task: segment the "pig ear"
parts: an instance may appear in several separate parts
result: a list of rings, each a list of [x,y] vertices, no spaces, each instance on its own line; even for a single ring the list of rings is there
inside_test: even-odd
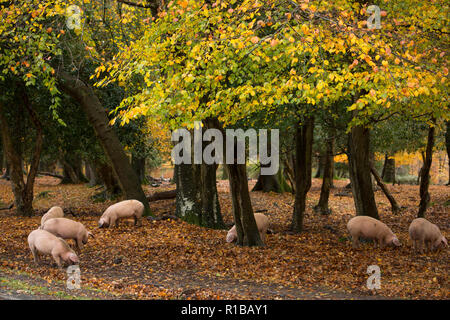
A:
[[[448,246],[448,244],[447,239],[443,236],[441,240],[444,245],[447,246]]]
[[[99,228],[103,228],[102,227],[104,223],[103,219],[100,219],[98,223]]]

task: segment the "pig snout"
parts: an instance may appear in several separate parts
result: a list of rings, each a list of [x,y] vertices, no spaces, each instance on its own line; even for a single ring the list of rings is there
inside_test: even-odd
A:
[[[101,228],[106,228],[110,225],[102,219],[101,218],[98,224],[98,227]]]
[[[440,240],[439,239],[437,245],[435,245],[435,249],[441,248],[443,249],[447,247],[448,245],[447,239],[443,236],[442,236]]]
[[[74,265],[79,264],[79,260],[78,256],[74,253],[70,253],[68,257],[69,261],[68,260],[69,264]]]
[[[235,233],[230,231],[230,233],[229,231],[226,237],[226,242],[229,243],[230,243],[236,240],[236,236]]]
[[[397,237],[394,237],[392,241],[393,245],[398,247],[402,245],[401,244]]]

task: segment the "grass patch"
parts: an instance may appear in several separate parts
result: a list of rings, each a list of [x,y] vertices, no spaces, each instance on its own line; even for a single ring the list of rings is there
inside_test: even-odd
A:
[[[71,300],[83,300],[90,299],[92,298],[81,296],[69,295],[63,291],[53,291],[45,287],[33,285],[21,280],[13,279],[9,279],[4,277],[0,277],[0,286],[6,287],[13,290],[21,290],[24,294],[53,296],[60,299]]]
[[[21,283],[28,286],[30,288],[17,288],[7,285],[6,286],[12,289],[18,290],[22,290],[27,291],[28,289],[32,290],[28,294],[38,294],[41,292],[46,295],[53,295],[61,299],[82,300],[97,300],[101,298],[82,296],[70,295],[63,291],[54,291],[52,294],[50,289],[41,286],[31,285],[24,281],[6,278],[7,277],[0,277],[0,288],[2,284],[11,282],[14,286],[14,282]],[[17,275],[24,276],[31,278],[36,278],[33,274],[24,271],[18,270],[12,270],[4,267],[0,267],[0,271],[7,274]],[[95,293],[103,295],[109,295],[118,296],[117,294],[104,291],[104,290],[81,284],[82,290],[88,291],[94,294]],[[65,281],[58,280],[54,280],[54,283],[64,285],[66,285]],[[31,287],[38,290],[33,291]]]

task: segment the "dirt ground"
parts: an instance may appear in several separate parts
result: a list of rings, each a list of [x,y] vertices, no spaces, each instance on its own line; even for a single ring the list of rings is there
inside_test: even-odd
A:
[[[396,233],[402,243],[401,248],[374,249],[372,244],[366,243],[359,249],[352,249],[345,226],[347,221],[355,214],[353,199],[342,192],[347,180],[336,180],[330,199],[332,215],[324,216],[314,213],[312,207],[318,202],[321,180],[315,178],[308,197],[304,231],[301,235],[288,233],[294,199],[290,193],[281,194],[252,192],[251,196],[254,210],[263,210],[269,218],[273,234],[267,234],[267,245],[262,248],[247,248],[225,243],[226,230],[213,230],[191,225],[179,220],[158,220],[144,219],[142,227],[135,227],[129,222],[122,222],[117,229],[97,229],[97,222],[100,215],[113,201],[94,203],[90,197],[100,190],[82,185],[58,185],[59,179],[39,177],[35,192],[35,216],[28,218],[15,216],[12,210],[0,210],[0,299],[14,298],[43,299],[390,299],[395,298],[418,299],[450,299],[448,275],[449,269],[449,249],[423,254],[413,253],[408,237],[408,226],[417,213],[419,198],[418,186],[403,185],[388,186],[403,209],[399,214],[392,214],[389,203],[380,190],[375,193],[381,219]],[[39,226],[41,215],[54,204],[68,209],[74,214],[67,217],[81,222],[95,234],[80,254],[81,290],[73,291],[65,288],[67,272],[58,269],[50,257],[43,258],[40,265],[34,265],[26,240],[28,234]],[[450,186],[430,186],[431,204],[426,217],[438,225],[445,236],[450,239]],[[222,212],[226,223],[232,223],[232,210],[227,181],[218,181],[218,187]],[[381,272],[381,289],[374,291],[366,288],[368,265],[379,265]],[[157,216],[174,213],[175,200],[164,200],[151,203],[152,212]],[[12,193],[8,182],[0,180],[0,207],[12,203]],[[173,184],[156,188],[145,186],[147,194],[172,189]]]

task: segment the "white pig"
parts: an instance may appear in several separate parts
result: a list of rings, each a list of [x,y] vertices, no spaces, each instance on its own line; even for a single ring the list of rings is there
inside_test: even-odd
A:
[[[141,220],[144,210],[144,205],[140,201],[136,200],[125,200],[110,206],[105,211],[99,220],[99,228],[108,227],[112,227],[116,226],[119,219],[128,218],[134,218],[135,222],[135,225],[142,226],[142,220]]]
[[[401,244],[396,236],[387,225],[380,221],[371,217],[367,216],[356,216],[349,220],[347,224],[347,229],[352,237],[353,248],[359,247],[359,237],[361,237],[374,240],[374,246],[376,249],[378,243],[379,247],[382,248],[387,245],[391,245],[400,246]]]
[[[41,228],[47,220],[54,218],[60,218],[64,217],[64,213],[62,208],[57,206],[53,206],[55,207],[50,208],[43,216],[41,219]]]
[[[260,213],[255,213],[254,215],[255,219],[260,235],[261,240],[265,243],[265,236],[269,226],[269,222],[268,217]],[[236,226],[233,226],[228,232],[226,238],[226,242],[230,243],[236,240],[237,240],[237,233]]]
[[[446,238],[442,235],[438,226],[434,224],[423,218],[415,218],[411,223],[409,227],[409,234],[411,239],[413,243],[413,248],[420,251],[422,254],[424,251],[424,245],[429,251],[434,250],[440,247],[443,247],[448,245]]]
[[[52,255],[52,256],[59,268],[62,268],[62,262],[66,262],[70,265],[75,264],[79,264],[79,260],[76,254],[68,245],[62,238],[57,237],[49,232],[41,229],[38,229],[31,232],[28,237],[28,241],[29,247],[31,251],[35,262],[38,263],[39,261],[39,253],[46,255]]]
[[[45,222],[42,229],[47,231],[55,235],[64,239],[73,239],[75,242],[79,251],[84,247],[82,246],[88,242],[88,236],[94,237],[92,233],[88,231],[82,223],[72,220],[65,218],[54,218]]]

